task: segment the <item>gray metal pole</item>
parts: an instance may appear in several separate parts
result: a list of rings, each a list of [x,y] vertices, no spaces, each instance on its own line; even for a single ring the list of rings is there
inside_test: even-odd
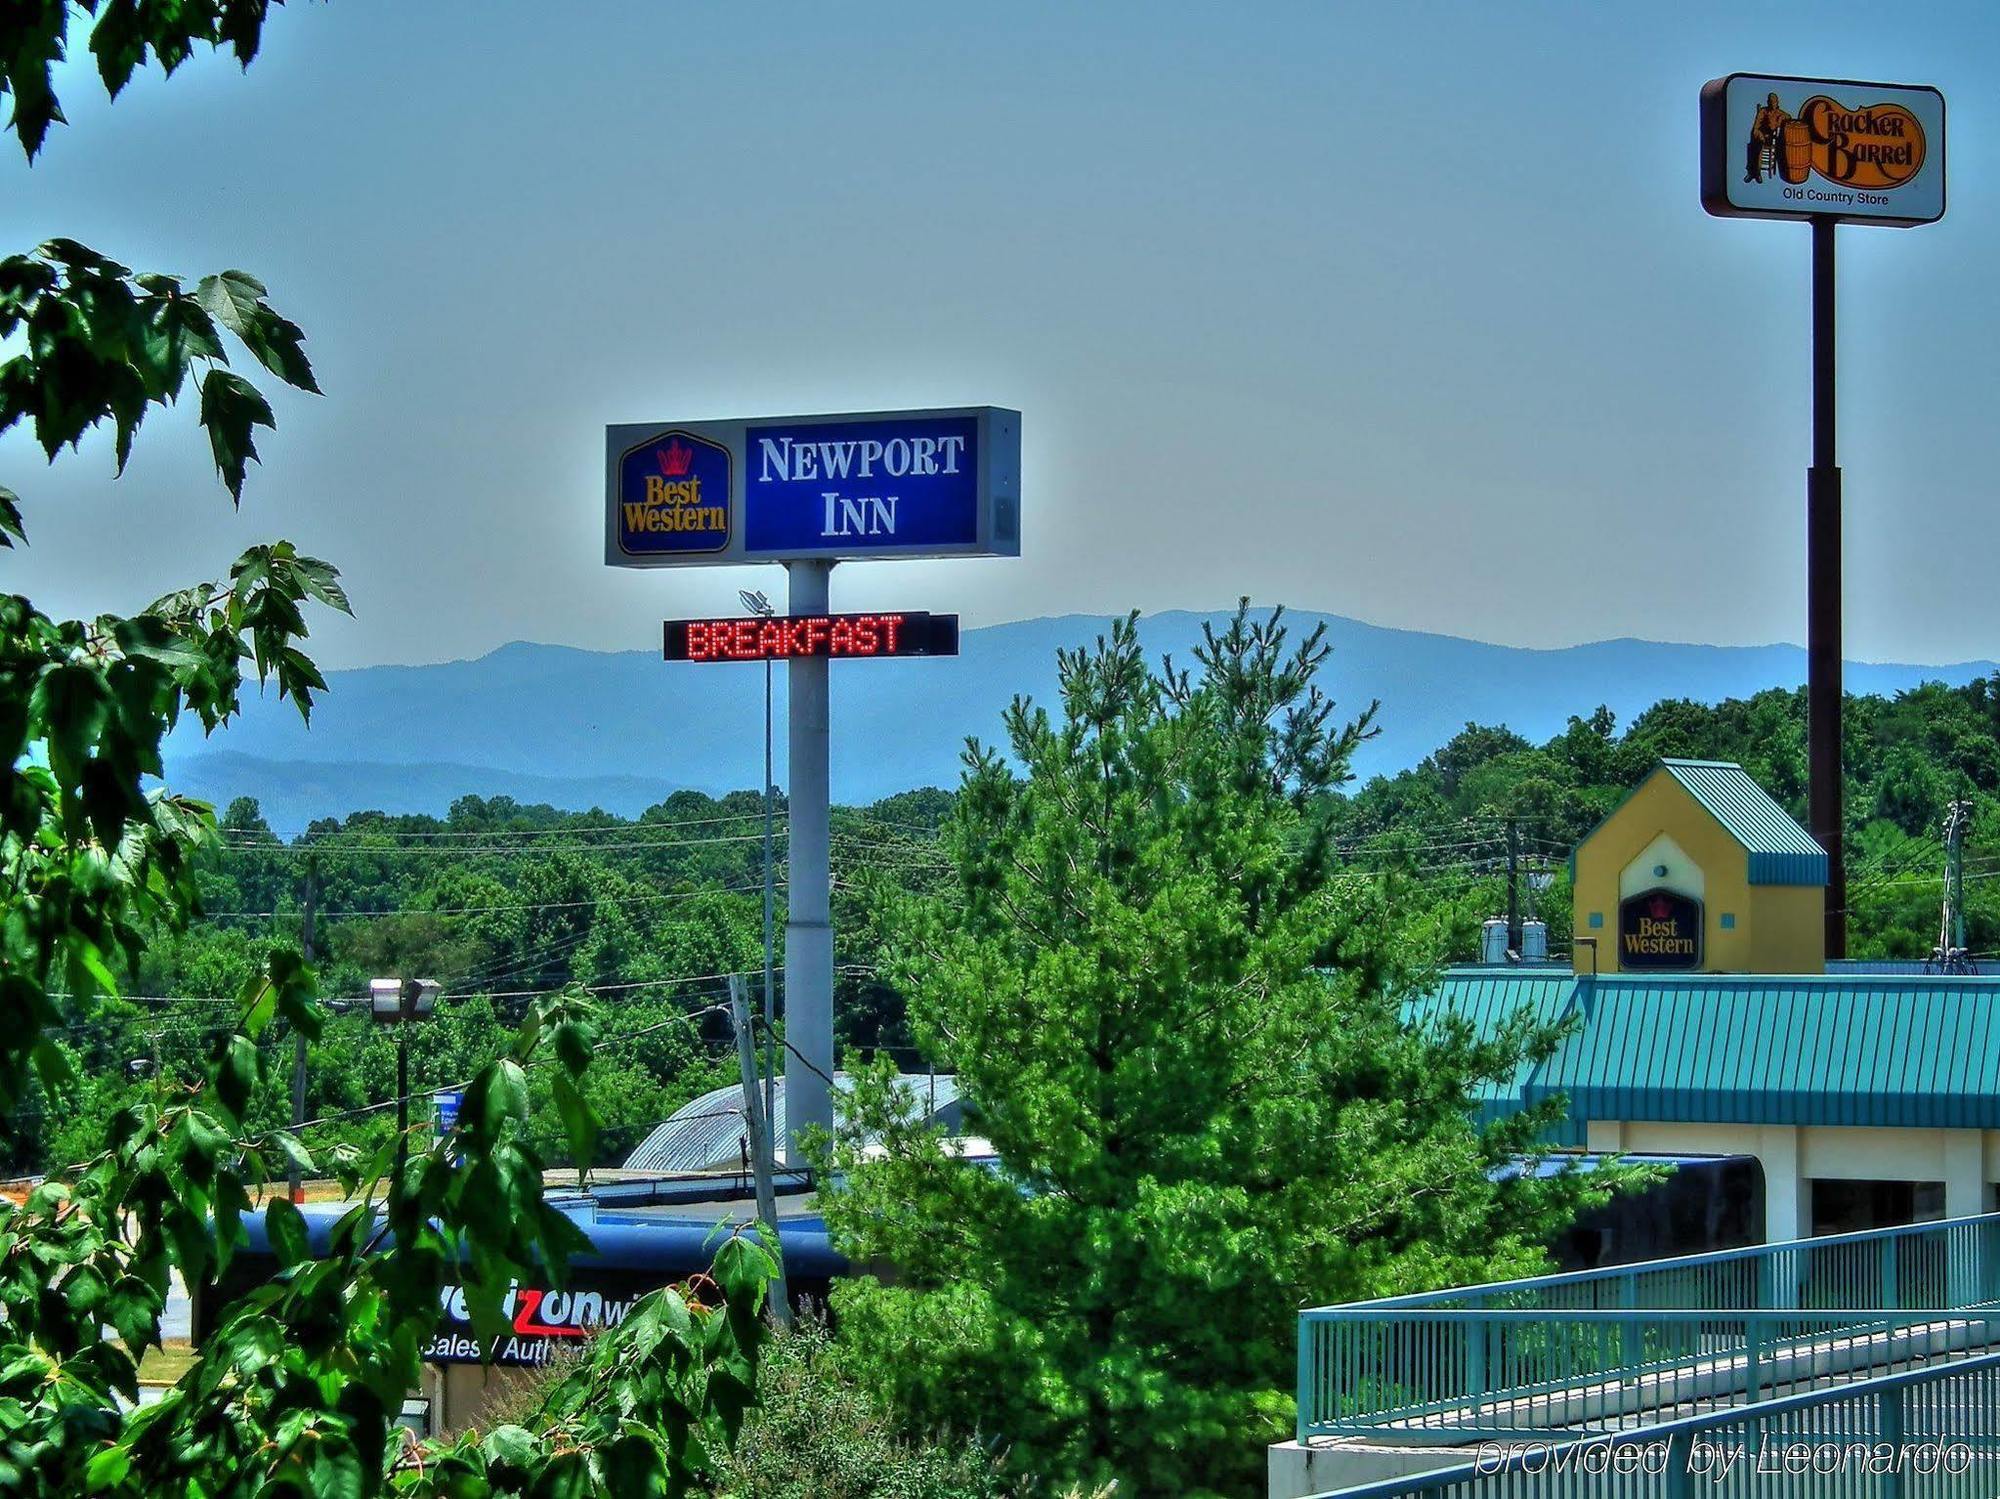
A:
[[[763,990],[763,1015],[765,1031],[764,1100],[767,1120],[775,1121],[775,1088],[776,1068],[774,956],[774,867],[773,834],[774,794],[773,775],[773,664],[767,657],[765,664],[764,783],[763,894],[764,945]]]
[[[830,917],[830,824],[828,662],[825,658],[795,658],[788,661],[789,858],[786,973],[787,1087],[786,1143],[788,1166],[801,1167],[800,1135],[812,1126],[832,1130],[833,1029],[832,1024],[833,956]],[[828,611],[830,561],[806,560],[787,562],[789,614],[822,614]]]
[[[728,979],[732,1022],[736,1037],[759,1220],[768,1227],[772,1238],[772,1251],[778,1262],[778,1274],[769,1287],[770,1307],[774,1319],[781,1325],[790,1325],[790,1307],[776,1213],[770,1135],[757,1084],[753,1042],[748,1009],[741,977],[731,974]]]
[[[305,1124],[308,1054],[306,1036],[298,1031],[295,1036],[292,1084],[292,1114],[294,1131],[299,1130]],[[309,855],[306,865],[302,925],[302,957],[308,965],[314,960],[317,871],[317,855]],[[294,1160],[289,1169],[289,1195],[294,1204],[303,1203],[304,1197],[300,1168]]]

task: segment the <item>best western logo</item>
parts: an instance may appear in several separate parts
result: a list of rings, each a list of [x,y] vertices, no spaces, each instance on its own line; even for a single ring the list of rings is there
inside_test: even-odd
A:
[[[725,447],[685,432],[669,432],[626,451],[621,461],[618,524],[620,548],[628,554],[719,551],[728,545],[730,534],[730,454]]]
[[[1625,900],[1620,906],[1619,959],[1623,968],[1694,968],[1701,962],[1703,914],[1701,902],[1667,889],[1655,889]]]

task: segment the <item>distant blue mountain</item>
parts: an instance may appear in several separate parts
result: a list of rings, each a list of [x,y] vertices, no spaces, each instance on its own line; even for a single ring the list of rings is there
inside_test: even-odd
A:
[[[568,809],[598,808],[632,818],[682,788],[675,782],[631,776],[569,777],[539,775],[489,767],[445,763],[402,764],[379,761],[272,760],[221,750],[171,758],[168,769],[173,789],[223,807],[237,795],[257,796],[272,827],[290,837],[316,818],[359,810],[442,814],[456,798],[471,793],[486,797],[507,796],[527,806],[544,803]]]
[[[366,809],[443,812],[455,796],[472,793],[633,814],[682,786],[717,793],[759,784],[763,675],[755,666],[667,663],[651,652],[607,653],[515,642],[477,659],[430,666],[380,666],[333,673],[308,730],[289,706],[261,699],[211,744],[186,726],[168,742],[169,781],[208,800],[257,795],[274,827],[289,834],[314,817]],[[1412,766],[1468,722],[1503,723],[1537,742],[1561,730],[1568,717],[1607,704],[1623,723],[1666,696],[1709,702],[1803,682],[1806,656],[1798,646],[1720,647],[1621,639],[1556,650],[1527,650],[1298,612],[1297,626],[1325,622],[1334,651],[1324,681],[1348,712],[1380,698],[1380,736],[1364,748],[1355,767],[1363,777]],[[923,785],[955,785],[965,737],[998,738],[1002,708],[1018,693],[1053,702],[1056,649],[1086,643],[1108,627],[1107,619],[1072,614],[965,631],[960,658],[834,663],[832,779],[836,799],[857,804]],[[1849,690],[1889,694],[1931,679],[1958,685],[1996,670],[1990,660],[1939,665],[1849,663]],[[1170,611],[1141,622],[1147,649],[1187,662],[1204,622],[1227,617]],[[777,672],[779,781],[784,782],[784,671]]]

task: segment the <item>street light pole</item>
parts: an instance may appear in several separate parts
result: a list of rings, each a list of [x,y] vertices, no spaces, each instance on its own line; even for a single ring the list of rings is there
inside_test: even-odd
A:
[[[407,1162],[409,1118],[408,1033],[410,1021],[431,1018],[441,986],[433,980],[382,978],[370,982],[370,1011],[375,1022],[396,1025],[397,1063],[397,1142],[392,1175],[392,1193],[400,1194]]]
[[[397,1045],[397,1102],[398,1140],[392,1181],[399,1192],[403,1183],[408,1151],[409,1101],[408,1066],[408,1027],[406,1019],[396,1025]]]
[[[776,1065],[774,974],[774,866],[773,837],[774,793],[773,756],[773,661],[767,656],[765,660],[763,805],[764,817],[763,844],[763,1014],[765,1034],[764,1057],[764,1108],[767,1125],[775,1122],[775,1087]],[[774,614],[774,607],[762,591],[741,590],[738,597],[757,616],[768,619]]]

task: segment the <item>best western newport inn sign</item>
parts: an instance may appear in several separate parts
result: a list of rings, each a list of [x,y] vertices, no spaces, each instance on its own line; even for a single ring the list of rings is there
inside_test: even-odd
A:
[[[1020,414],[990,406],[916,411],[609,427],[607,431],[608,496],[606,562],[615,566],[642,567],[870,557],[1011,556],[1019,555]]]

